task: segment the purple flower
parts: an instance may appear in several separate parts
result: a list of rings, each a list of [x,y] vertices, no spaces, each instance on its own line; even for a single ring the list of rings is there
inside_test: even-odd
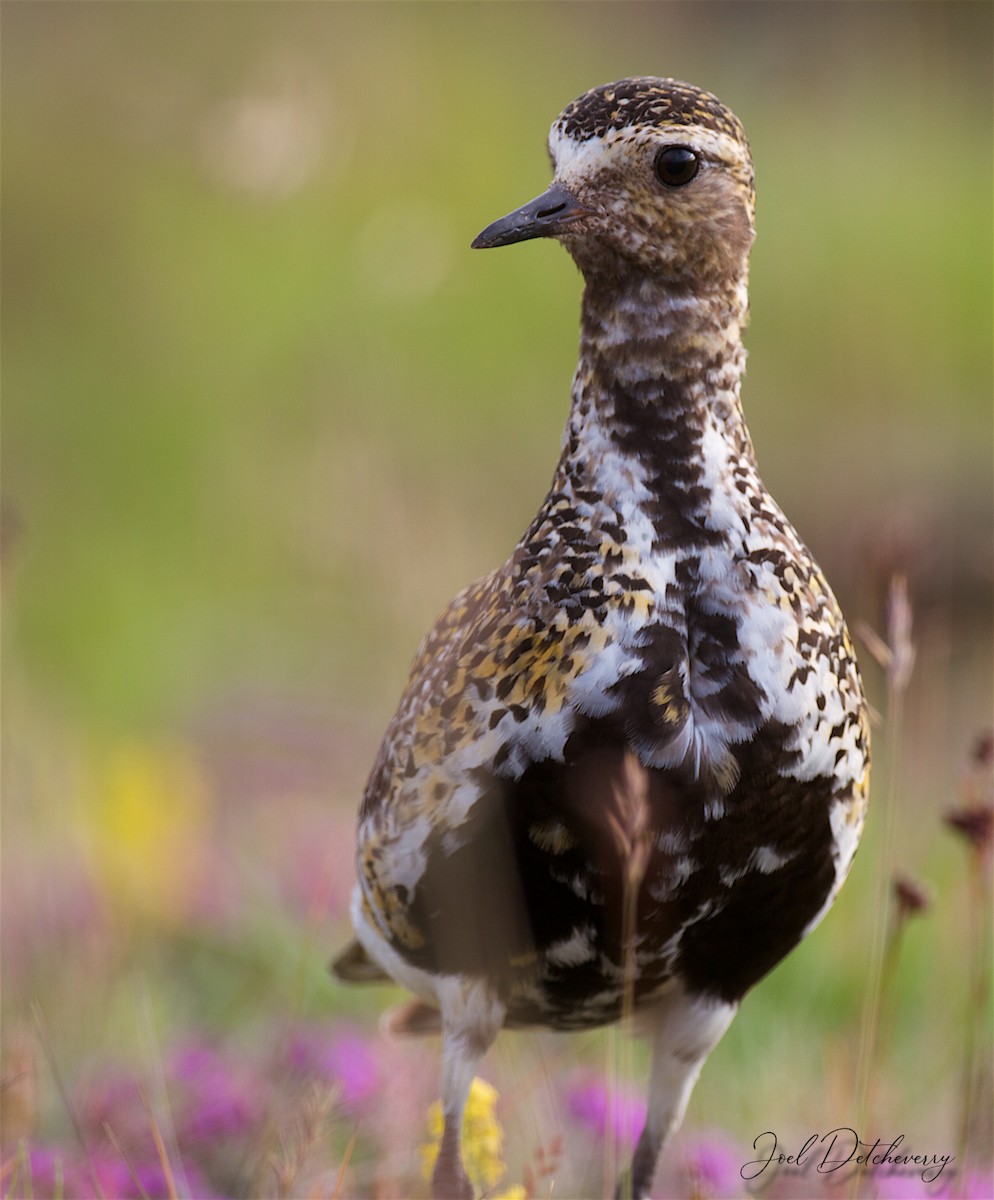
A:
[[[185,1102],[178,1110],[178,1124],[181,1140],[201,1143],[246,1135],[256,1128],[262,1116],[263,1106],[257,1081],[247,1070],[238,1068],[214,1048],[202,1043],[190,1043],[174,1054],[171,1061],[171,1075],[181,1087]]]
[[[963,1179],[956,1173],[946,1187],[937,1193],[933,1189],[924,1194],[934,1197],[938,1196],[945,1200],[989,1200],[994,1194],[994,1167],[988,1165],[986,1169],[971,1172]]]
[[[745,1159],[739,1148],[721,1133],[714,1132],[709,1134],[693,1136],[685,1143],[682,1156],[684,1172],[693,1185],[694,1194],[716,1197],[727,1198],[741,1195],[744,1189],[740,1169]]]
[[[100,1191],[86,1194],[118,1197],[122,1200],[141,1200],[141,1196],[148,1196],[152,1200],[168,1196],[169,1191],[164,1171],[159,1163],[134,1163],[130,1165],[117,1155],[109,1153],[93,1161],[93,1172],[99,1184]]]
[[[329,1050],[329,1065],[342,1087],[344,1101],[351,1107],[357,1107],[374,1092],[377,1081],[377,1064],[373,1053],[368,1044],[356,1034],[345,1034],[335,1039]]]
[[[77,1194],[78,1190],[75,1185],[76,1168],[65,1153],[55,1148],[37,1145],[30,1147],[26,1160],[22,1160],[15,1166],[17,1183],[21,1194],[34,1196],[37,1200],[46,1200],[57,1195]]]
[[[989,1200],[994,1194],[994,1176],[989,1168],[987,1173],[972,1171],[965,1179],[961,1178],[954,1165],[945,1169],[939,1178],[924,1182],[917,1168],[906,1168],[873,1172],[874,1195],[877,1200]]]
[[[615,1089],[611,1095],[602,1081],[589,1081],[571,1089],[568,1101],[569,1112],[577,1121],[593,1130],[601,1137],[609,1137],[619,1144],[633,1146],[637,1140],[645,1123],[646,1113],[646,1103],[629,1090]]]
[[[379,1080],[378,1062],[370,1044],[358,1033],[350,1030],[329,1038],[320,1031],[312,1029],[298,1033],[292,1041],[289,1052],[289,1062],[292,1069],[301,1074],[328,1080],[340,1087],[343,1102],[352,1109],[362,1106],[376,1091]]]
[[[946,1193],[936,1193],[934,1187],[929,1190],[919,1177],[905,1172],[888,1171],[874,1173],[873,1178],[876,1200],[923,1200],[927,1197],[935,1197]]]
[[[109,1150],[97,1153],[89,1161],[81,1151],[67,1153],[59,1149],[43,1146],[34,1146],[29,1150],[28,1161],[29,1177],[21,1179],[18,1194],[31,1195],[37,1200],[52,1200],[56,1197],[72,1197],[76,1200],[103,1200],[107,1197],[114,1197],[118,1200],[138,1200],[143,1196],[155,1200],[169,1196],[169,1190],[164,1172],[158,1162],[128,1165],[120,1155]],[[211,1194],[207,1189],[196,1193],[206,1200]]]
[[[89,1183],[90,1190],[65,1194],[102,1200],[114,1197],[120,1200],[164,1200],[177,1192],[194,1200],[217,1200],[218,1194],[206,1182],[195,1168],[188,1164],[173,1167],[175,1177],[171,1188],[164,1169],[157,1157],[127,1162],[117,1154],[109,1152],[93,1158],[92,1175],[85,1176],[89,1180],[95,1179],[99,1186],[98,1191]]]

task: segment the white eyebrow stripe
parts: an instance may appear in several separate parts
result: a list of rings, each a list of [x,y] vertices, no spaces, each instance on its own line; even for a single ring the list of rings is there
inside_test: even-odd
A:
[[[697,126],[668,124],[651,127],[628,127],[610,130],[602,137],[592,137],[580,142],[568,135],[555,122],[550,131],[548,145],[557,176],[582,174],[592,175],[614,163],[618,144],[629,144],[634,140],[656,145],[677,144],[687,145],[699,152],[704,159],[715,163],[744,164],[749,150],[727,134]]]

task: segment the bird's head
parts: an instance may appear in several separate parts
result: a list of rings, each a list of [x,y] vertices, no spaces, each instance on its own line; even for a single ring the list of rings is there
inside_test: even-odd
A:
[[[548,144],[554,172],[552,184],[542,195],[487,227],[473,242],[475,248],[495,247],[538,237],[554,237],[564,244],[588,279],[612,280],[636,275],[657,278],[675,290],[721,289],[745,276],[754,227],[753,167],[744,130],[735,115],[710,93],[676,80],[639,76],[595,88],[572,102],[552,125]]]

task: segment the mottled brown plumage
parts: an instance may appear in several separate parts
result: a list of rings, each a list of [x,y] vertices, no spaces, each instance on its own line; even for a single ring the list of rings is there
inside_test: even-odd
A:
[[[473,244],[487,247],[548,235],[563,242],[585,275],[580,351],[562,452],[547,499],[505,564],[458,595],[425,640],[367,786],[360,815],[358,872],[353,917],[362,952],[352,951],[340,973],[353,978],[376,965],[441,1012],[445,1133],[434,1179],[436,1194],[469,1194],[458,1151],[462,1107],[478,1060],[504,1024],[585,1029],[634,1013],[653,1043],[649,1114],[631,1169],[631,1193],[646,1195],[661,1147],[678,1124],[699,1070],[747,991],[822,918],[847,873],[862,825],[868,774],[868,728],[855,657],[840,611],[821,572],[760,479],[739,399],[754,200],[751,158],[740,123],[714,96],[673,80],[637,78],[595,89],[570,104],[551,129],[554,184],[537,200],[488,227]]]

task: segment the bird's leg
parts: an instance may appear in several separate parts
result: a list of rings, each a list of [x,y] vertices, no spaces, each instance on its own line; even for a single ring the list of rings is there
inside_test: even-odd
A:
[[[461,1153],[461,1136],[464,1111],[479,1057],[467,1056],[458,1045],[457,1039],[443,1033],[442,1106],[444,1123],[441,1141],[432,1177],[432,1193],[435,1200],[472,1200],[473,1189],[464,1169]]]
[[[630,1169],[622,1174],[616,1192],[617,1200],[641,1200],[648,1195],[659,1157],[669,1138],[680,1126],[693,1088],[706,1059],[729,1025],[737,1010],[737,1005],[688,993],[680,987],[664,995],[656,1009],[646,1015],[652,1040],[652,1055],[646,1123],[636,1147]]]
[[[464,1168],[461,1152],[461,1136],[465,1106],[478,1065],[504,1022],[505,1008],[482,982],[467,983],[451,976],[439,986],[439,998],[442,1016],[442,1093],[443,1133],[432,1177],[433,1200],[473,1200],[473,1188]]]
[[[473,1200],[474,1192],[463,1165],[460,1152],[461,1114],[455,1115],[447,1113],[444,1119],[444,1130],[432,1177],[432,1193],[434,1200]]]

